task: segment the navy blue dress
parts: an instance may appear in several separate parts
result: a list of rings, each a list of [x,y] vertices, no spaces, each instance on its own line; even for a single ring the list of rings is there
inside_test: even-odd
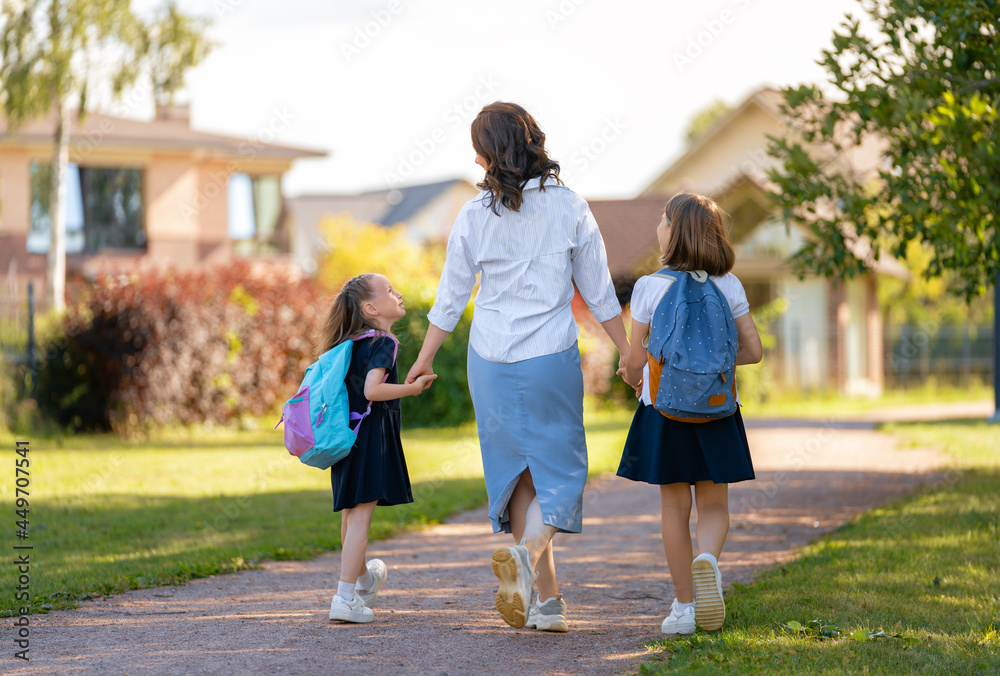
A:
[[[675,483],[692,483],[711,480],[718,485],[755,479],[748,441],[740,411],[729,417],[704,423],[681,422],[667,418],[651,405],[645,405],[640,401],[628,434],[617,475],[634,481],[660,485]]]
[[[371,413],[362,421],[355,445],[347,456],[331,468],[331,478],[334,512],[375,501],[380,505],[394,505],[414,502],[400,438],[401,412],[399,399],[372,402]],[[395,345],[391,338],[373,337],[355,341],[346,381],[351,412],[364,412],[368,402],[364,395],[364,383],[369,371],[376,368],[386,368],[389,376],[386,382],[396,384],[398,380],[397,368],[394,360]]]

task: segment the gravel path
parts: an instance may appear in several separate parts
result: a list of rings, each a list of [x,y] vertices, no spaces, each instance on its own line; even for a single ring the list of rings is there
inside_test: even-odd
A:
[[[558,634],[513,629],[504,624],[492,606],[496,580],[489,564],[492,549],[507,544],[505,537],[492,535],[484,509],[461,514],[447,523],[372,544],[369,555],[384,559],[391,571],[371,625],[330,624],[327,613],[339,569],[339,554],[331,553],[306,562],[267,562],[262,569],[194,581],[182,586],[141,590],[84,603],[79,609],[31,616],[31,662],[14,661],[12,619],[3,622],[0,671],[21,674],[470,674],[493,673],[612,674],[634,671],[646,641],[656,638],[672,593],[660,539],[658,488],[611,477],[590,482],[585,495],[584,534],[556,536],[556,557],[561,587],[569,607],[570,633]],[[758,479],[731,486],[732,528],[721,562],[725,583],[748,582],[763,567],[789,559],[802,547],[863,511],[931,482],[946,480],[940,455],[929,449],[897,449],[892,438],[874,431],[869,423],[844,421],[833,423],[752,423],[748,431]],[[938,413],[981,415],[977,407]]]

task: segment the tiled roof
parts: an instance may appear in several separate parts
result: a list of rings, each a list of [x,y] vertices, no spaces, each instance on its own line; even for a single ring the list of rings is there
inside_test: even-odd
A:
[[[617,280],[634,278],[637,272],[643,274],[650,271],[636,271],[635,268],[647,259],[657,248],[656,229],[660,221],[666,201],[664,197],[624,200],[599,200],[589,201],[589,205],[601,231],[607,252],[609,266],[613,279]]]
[[[75,120],[71,128],[71,146],[86,143],[93,144],[98,142],[109,149],[153,148],[171,150],[207,150],[225,156],[247,157],[247,152],[262,158],[289,159],[326,156],[326,151],[298,148],[236,137],[193,131],[186,120],[165,119],[143,120],[116,117],[90,111],[81,122]],[[51,143],[55,135],[56,121],[54,112],[48,116],[25,123],[12,136],[8,136],[8,124],[6,118],[0,117],[0,142]]]

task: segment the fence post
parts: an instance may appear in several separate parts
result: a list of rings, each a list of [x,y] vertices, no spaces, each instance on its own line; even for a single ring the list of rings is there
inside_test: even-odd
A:
[[[37,392],[38,368],[36,356],[36,347],[34,329],[34,321],[35,307],[33,282],[29,281],[28,286],[28,318],[27,357],[27,363],[28,369],[31,379],[31,397],[35,399]]]

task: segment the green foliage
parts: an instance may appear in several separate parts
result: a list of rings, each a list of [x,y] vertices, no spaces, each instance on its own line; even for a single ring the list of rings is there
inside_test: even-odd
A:
[[[175,0],[170,0],[150,22],[142,27],[138,50],[145,60],[157,104],[172,104],[175,92],[182,88],[187,71],[201,62],[216,45],[204,37],[210,22],[206,17],[187,16],[180,11]]]
[[[475,416],[467,381],[467,353],[472,311],[470,306],[466,311],[459,323],[442,345],[434,359],[434,371],[438,376],[430,388],[416,397],[408,397],[401,400],[403,427],[438,427],[453,426],[473,420]],[[400,342],[397,360],[399,377],[402,382],[418,354],[428,327],[427,316],[431,305],[408,306],[406,316],[394,325],[393,330]]]
[[[772,139],[769,151],[780,163],[769,175],[776,185],[773,197],[787,221],[806,225],[815,237],[793,256],[798,270],[849,278],[866,270],[883,251],[903,259],[910,242],[919,241],[929,252],[925,275],[937,278],[947,271],[954,272],[954,290],[968,300],[985,293],[1000,270],[1000,231],[996,215],[1000,197],[1000,78],[997,71],[1000,60],[1000,3],[959,0],[866,0],[863,4],[874,28],[874,35],[865,35],[858,20],[849,16],[834,35],[832,48],[824,51],[820,62],[828,74],[829,86],[803,85],[785,89],[785,112],[795,134]]]
[[[788,309],[788,299],[779,298],[750,311],[761,339],[764,355],[758,364],[748,364],[737,367],[737,382],[741,402],[744,406],[748,404],[755,405],[768,401],[775,389],[773,374],[775,366],[769,356],[777,341],[772,330],[773,325]]]
[[[433,302],[446,254],[441,246],[433,244],[422,246],[411,242],[404,225],[387,226],[357,222],[348,214],[328,216],[321,224],[321,230],[329,245],[329,251],[320,262],[317,277],[321,284],[336,293],[347,280],[357,275],[372,272],[385,275],[397,290],[402,293],[407,306],[414,302],[429,306]]]
[[[38,390],[39,405],[62,425],[75,430],[113,430],[124,435],[166,424],[222,423],[275,412],[295,391],[307,366],[313,361],[312,339],[324,304],[323,293],[309,280],[291,278],[286,267],[241,263],[193,272],[148,271],[130,277],[106,276],[89,285],[77,286],[78,300],[72,303],[62,322],[61,331],[42,348]]]
[[[716,122],[729,113],[733,109],[721,99],[717,99],[712,102],[697,112],[690,120],[684,136],[686,141],[690,144],[712,128]]]

